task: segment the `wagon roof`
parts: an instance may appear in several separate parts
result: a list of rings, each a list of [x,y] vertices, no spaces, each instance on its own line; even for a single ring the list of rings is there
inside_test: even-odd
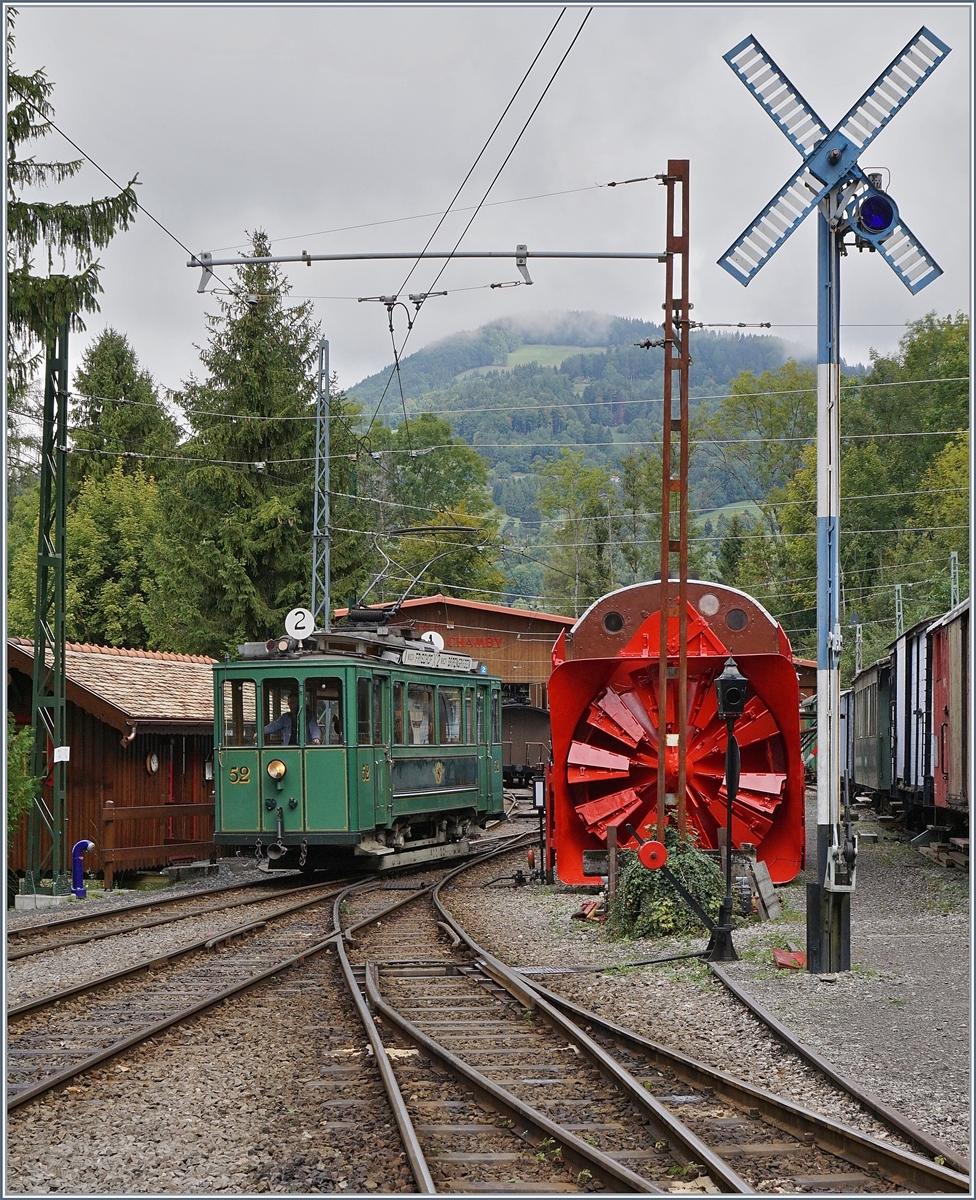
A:
[[[65,650],[66,684],[67,698],[106,723],[122,730],[137,723],[153,726],[213,726],[213,658],[67,642]],[[33,668],[33,643],[27,639],[11,637],[8,641],[8,665],[29,674]]]

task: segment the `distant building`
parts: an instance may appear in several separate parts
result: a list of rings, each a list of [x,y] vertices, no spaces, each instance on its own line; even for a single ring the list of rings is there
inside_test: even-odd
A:
[[[214,850],[213,733],[213,701],[212,660],[204,657],[70,643],[66,647],[67,742],[71,752],[67,770],[67,828],[69,843],[88,837],[97,847],[85,857],[86,870],[104,871],[108,887],[115,871],[165,866],[176,859],[211,857]],[[11,638],[7,642],[8,706],[19,725],[30,724],[34,644],[27,639]],[[26,869],[26,817],[9,846],[8,867]],[[43,853],[51,845],[45,831]]]

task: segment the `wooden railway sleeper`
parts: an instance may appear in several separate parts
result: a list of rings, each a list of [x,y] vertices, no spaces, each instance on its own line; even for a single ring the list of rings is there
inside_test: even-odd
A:
[[[448,912],[439,897],[439,884],[432,897],[441,915],[478,956],[476,964],[529,1009],[533,1009],[551,1025],[574,1042],[592,1063],[650,1117],[652,1124],[662,1131],[661,1136],[670,1143],[676,1158],[686,1163],[693,1162],[702,1164],[715,1182],[729,1191],[750,1194],[752,1189],[741,1176],[703,1142],[669,1110],[650,1095],[636,1079],[581,1029],[515,973],[473,941]]]
[[[568,1130],[500,1086],[428,1036],[425,1032],[402,1016],[383,999],[378,986],[376,963],[367,962],[364,980],[371,1008],[398,1029],[419,1048],[441,1063],[451,1074],[462,1079],[473,1089],[480,1104],[490,1111],[498,1112],[516,1122],[511,1132],[537,1147],[551,1138],[562,1148],[564,1159],[579,1171],[589,1171],[609,1187],[619,1191],[621,1183],[629,1191],[664,1194],[662,1189],[575,1136]]]

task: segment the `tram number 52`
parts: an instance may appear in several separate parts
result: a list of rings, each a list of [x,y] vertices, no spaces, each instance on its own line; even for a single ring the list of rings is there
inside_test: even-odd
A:
[[[363,764],[361,773],[363,782],[369,782],[370,778],[370,764]]]
[[[229,782],[232,784],[248,784],[250,781],[250,768],[247,766],[236,766],[229,769]]]

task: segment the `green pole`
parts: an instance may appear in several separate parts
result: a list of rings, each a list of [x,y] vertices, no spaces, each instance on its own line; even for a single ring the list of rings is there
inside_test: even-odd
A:
[[[69,840],[66,806],[67,747],[66,743],[65,636],[65,576],[67,477],[68,321],[62,322],[47,347],[41,456],[37,566],[35,604],[32,715],[34,738],[32,773],[41,781],[28,818],[28,857],[24,891],[38,892],[43,874],[50,870],[54,894],[66,894],[71,890],[68,864]]]

